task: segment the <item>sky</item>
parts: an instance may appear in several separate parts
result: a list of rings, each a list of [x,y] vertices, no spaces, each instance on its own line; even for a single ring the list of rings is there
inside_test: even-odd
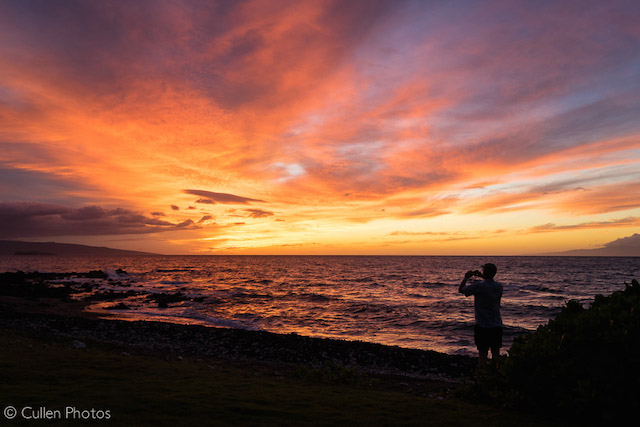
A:
[[[0,239],[76,243],[170,254],[286,254],[515,255],[595,248],[640,232],[640,3],[636,1],[393,1],[357,0],[135,1],[0,0]]]

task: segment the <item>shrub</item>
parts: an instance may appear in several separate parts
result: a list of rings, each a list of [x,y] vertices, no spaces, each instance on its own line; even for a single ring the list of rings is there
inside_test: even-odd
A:
[[[536,332],[517,338],[509,351],[509,357],[502,358],[494,373],[479,376],[475,390],[492,399],[497,399],[509,405],[578,421],[616,421],[628,417],[637,403],[637,394],[640,387],[640,285],[634,279],[630,286],[607,297],[600,295],[596,297],[590,307],[586,309],[576,301],[569,301],[558,316],[547,324],[539,327]]]

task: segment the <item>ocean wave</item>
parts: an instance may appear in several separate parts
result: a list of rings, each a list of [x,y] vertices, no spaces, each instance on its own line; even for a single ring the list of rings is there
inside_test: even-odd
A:
[[[557,289],[542,285],[531,284],[529,285],[524,285],[519,288],[518,287],[518,291],[539,292],[551,293],[556,294],[561,294],[565,292],[563,289]]]
[[[164,285],[183,285],[191,283],[189,281],[179,280],[162,280],[157,283]]]
[[[217,317],[203,314],[193,310],[186,310],[179,307],[158,310],[149,308],[143,309],[137,309],[133,311],[123,311],[118,314],[116,318],[120,317],[129,320],[149,320],[185,324],[196,324],[201,325],[236,329],[251,330],[263,330],[255,324],[254,324],[221,317]]]
[[[297,292],[293,291],[289,292],[282,297],[285,299],[298,299],[313,302],[319,302],[340,301],[341,299],[336,297],[317,293],[311,292]]]
[[[240,290],[231,292],[228,296],[236,302],[244,302],[243,300],[251,300],[251,301],[260,300],[269,300],[274,298],[272,294],[266,293],[259,293],[250,291]],[[250,302],[250,301],[246,301],[246,302]]]
[[[273,283],[273,280],[267,279],[246,279],[242,282],[245,283],[252,283],[266,285]]]

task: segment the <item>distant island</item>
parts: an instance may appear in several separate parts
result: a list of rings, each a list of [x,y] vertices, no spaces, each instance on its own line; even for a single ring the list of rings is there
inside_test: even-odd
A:
[[[105,247],[101,247],[73,244],[69,244],[50,242],[33,242],[4,240],[0,240],[0,256],[141,256],[160,255],[158,254],[138,251],[122,250]]]
[[[32,251],[17,251],[12,255],[21,256],[54,256],[57,254],[48,252]]]
[[[622,238],[609,242],[598,248],[590,249],[582,249],[560,252],[548,253],[542,255],[557,256],[603,256],[626,257],[640,257],[640,234],[637,233],[630,236]]]

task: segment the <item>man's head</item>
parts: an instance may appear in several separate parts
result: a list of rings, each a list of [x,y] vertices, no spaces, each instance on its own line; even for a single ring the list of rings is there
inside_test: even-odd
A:
[[[483,265],[483,277],[486,279],[493,279],[497,272],[497,268],[494,264],[490,263],[486,263],[488,264]]]

